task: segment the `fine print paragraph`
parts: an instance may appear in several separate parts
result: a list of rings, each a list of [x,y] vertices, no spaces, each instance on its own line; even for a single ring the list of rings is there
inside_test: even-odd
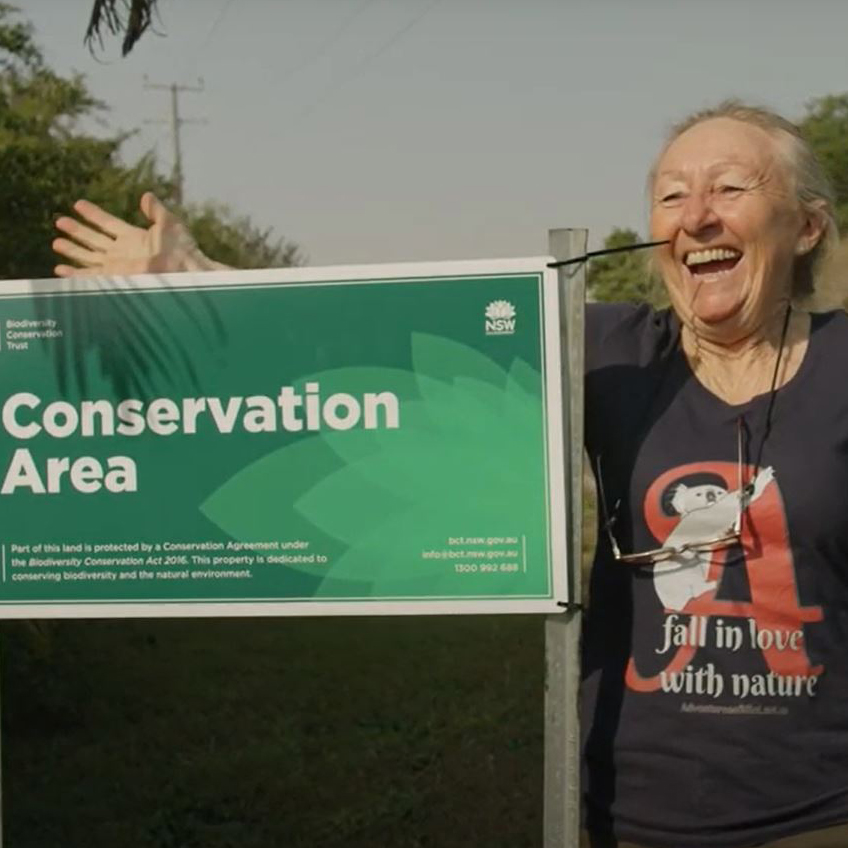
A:
[[[314,566],[319,569],[328,563],[328,557],[312,549],[312,543],[302,539],[242,542],[232,541],[170,541],[152,542],[131,540],[105,543],[71,542],[8,542],[0,544],[0,578],[4,584],[80,581],[177,581],[248,580],[264,569],[282,566]]]

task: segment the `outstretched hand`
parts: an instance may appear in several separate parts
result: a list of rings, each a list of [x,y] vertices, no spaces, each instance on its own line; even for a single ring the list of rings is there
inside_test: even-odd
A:
[[[132,225],[88,201],[79,199],[73,206],[81,220],[62,216],[56,222],[56,227],[66,236],[55,239],[52,244],[53,250],[75,264],[58,264],[54,270],[58,277],[97,275],[122,276],[134,274],[216,270],[227,267],[207,258],[200,250],[183,221],[175,215],[151,192],[145,192],[140,201],[141,210],[151,225],[145,228]]]

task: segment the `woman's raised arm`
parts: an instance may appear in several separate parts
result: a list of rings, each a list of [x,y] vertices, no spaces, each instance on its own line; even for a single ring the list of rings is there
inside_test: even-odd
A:
[[[229,267],[205,257],[184,222],[172,212],[150,191],[141,196],[140,205],[141,211],[150,223],[148,227],[135,226],[107,212],[97,205],[85,200],[78,200],[73,207],[80,219],[63,216],[56,221],[56,227],[65,235],[54,240],[52,244],[54,251],[75,264],[59,264],[55,266],[55,274],[60,277],[96,275],[119,276],[147,273],[223,270]]]

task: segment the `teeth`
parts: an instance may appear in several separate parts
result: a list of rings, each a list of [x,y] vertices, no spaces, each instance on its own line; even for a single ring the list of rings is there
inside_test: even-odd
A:
[[[685,260],[685,264],[690,267],[694,265],[715,261],[738,258],[741,254],[739,251],[725,248],[715,248],[711,249],[694,251],[686,255]]]

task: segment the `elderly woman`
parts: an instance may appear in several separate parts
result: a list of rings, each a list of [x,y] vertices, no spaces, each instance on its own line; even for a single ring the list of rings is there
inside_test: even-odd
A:
[[[587,823],[599,845],[616,845],[614,836],[649,846],[714,848],[771,844],[783,846],[848,846],[848,808],[848,465],[848,389],[840,390],[839,364],[848,356],[848,319],[842,313],[812,315],[792,306],[793,296],[810,292],[813,266],[835,233],[829,184],[794,126],[769,112],[732,103],[695,115],[675,128],[650,175],[652,237],[668,241],[655,256],[673,306],[670,311],[590,305],[587,318],[586,434],[597,477],[602,525],[592,582],[584,645],[584,705]]]
[[[695,115],[675,128],[650,175],[652,237],[664,243],[654,255],[673,308],[655,313],[646,307],[589,305],[587,320],[586,434],[599,492],[600,531],[584,639],[585,786],[587,845],[669,848],[736,848],[765,844],[783,848],[848,847],[848,763],[848,391],[839,364],[848,362],[848,318],[842,314],[810,314],[792,305],[794,296],[810,292],[815,263],[835,235],[831,189],[795,126],[766,110],[730,103]],[[62,217],[54,248],[88,272],[118,273],[221,268],[200,252],[179,221],[148,193],[141,202],[151,228],[135,228],[82,201],[75,208],[88,224]],[[80,273],[76,266],[59,265],[57,275]]]

